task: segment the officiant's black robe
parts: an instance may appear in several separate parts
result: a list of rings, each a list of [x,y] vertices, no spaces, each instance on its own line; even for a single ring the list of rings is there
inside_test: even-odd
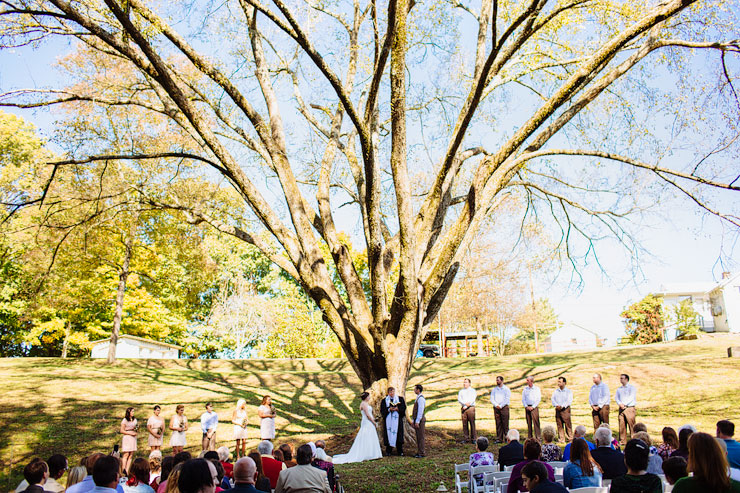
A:
[[[386,424],[386,419],[389,414],[388,407],[386,404],[386,398],[382,398],[380,407],[383,420],[383,431],[384,443],[387,453],[390,455],[392,447],[396,447],[398,455],[402,455],[403,451],[404,429],[406,406],[405,400],[401,397],[399,397],[399,401],[397,405],[399,416],[396,444],[390,444]]]

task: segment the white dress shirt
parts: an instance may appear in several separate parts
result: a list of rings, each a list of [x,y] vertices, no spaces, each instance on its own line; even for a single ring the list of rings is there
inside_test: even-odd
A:
[[[218,424],[218,416],[216,412],[212,411],[210,412],[206,412],[201,415],[201,424],[202,432],[205,434],[210,430],[216,431]]]
[[[465,388],[461,389],[458,394],[458,401],[461,406],[474,406],[477,394],[474,388],[470,387],[466,389]]]
[[[496,385],[491,392],[490,400],[494,407],[502,407],[509,405],[510,401],[511,391],[505,384],[500,387]]]
[[[538,407],[541,400],[541,393],[539,388],[536,384],[531,387],[525,386],[522,392],[522,402],[525,407]]]
[[[571,390],[566,387],[561,390],[558,386],[555,390],[552,396],[551,401],[553,406],[556,407],[566,408],[571,406],[573,401],[573,395]]]
[[[636,406],[636,387],[629,383],[619,387],[616,391],[615,396],[615,400],[618,405],[624,405],[627,407],[632,407]]]
[[[415,418],[415,423],[419,424],[421,420],[424,416],[425,404],[425,399],[423,395],[419,394],[416,400],[417,410],[417,415]]]
[[[610,393],[608,385],[602,381],[599,385],[594,384],[590,389],[589,400],[589,405],[594,406],[602,407],[610,403]]]

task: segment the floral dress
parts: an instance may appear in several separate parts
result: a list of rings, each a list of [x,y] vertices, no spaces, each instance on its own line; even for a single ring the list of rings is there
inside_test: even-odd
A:
[[[483,451],[485,452],[477,452],[470,455],[470,459],[469,466],[470,470],[475,467],[483,465],[495,465],[495,459],[493,453]],[[483,484],[483,477],[482,473],[475,476],[476,481],[479,486]]]
[[[541,460],[545,462],[560,461],[562,460],[562,451],[558,445],[551,443],[547,443],[542,445],[541,450]]]

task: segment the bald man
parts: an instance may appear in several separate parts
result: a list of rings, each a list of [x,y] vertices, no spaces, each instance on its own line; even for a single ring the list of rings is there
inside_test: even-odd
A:
[[[249,457],[243,457],[236,462],[233,469],[233,477],[236,485],[231,489],[225,491],[232,493],[262,493],[255,488],[255,484],[257,476],[257,470],[255,462]]]

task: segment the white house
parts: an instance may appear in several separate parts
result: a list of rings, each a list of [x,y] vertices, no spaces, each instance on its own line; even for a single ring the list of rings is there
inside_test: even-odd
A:
[[[116,347],[116,359],[126,358],[137,359],[178,359],[179,355],[179,351],[182,347],[139,337],[128,335],[120,335]],[[91,342],[91,358],[107,358],[110,344],[110,338]]]
[[[569,323],[557,329],[544,340],[540,344],[544,352],[559,352],[577,350],[591,350],[601,346],[603,343],[598,334],[577,324]]]
[[[663,298],[664,307],[668,312],[673,307],[685,300],[690,300],[694,309],[699,315],[701,329],[707,332],[740,332],[740,274],[732,275],[728,272],[724,272],[719,282],[680,283],[662,285],[657,295]]]

